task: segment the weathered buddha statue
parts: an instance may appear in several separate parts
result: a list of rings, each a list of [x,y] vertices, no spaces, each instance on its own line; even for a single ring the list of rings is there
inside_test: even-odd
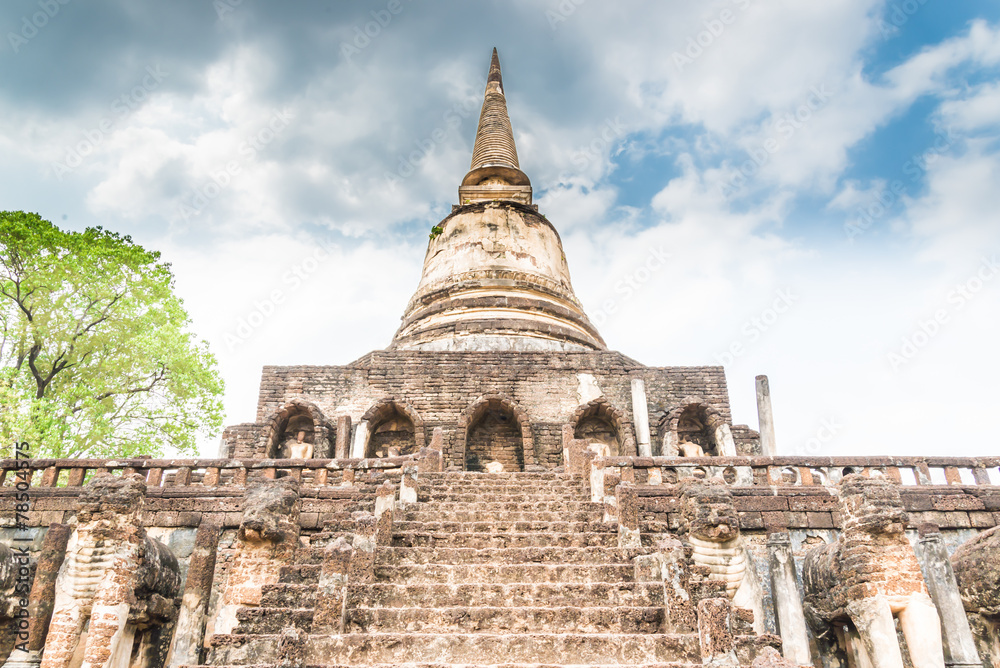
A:
[[[314,445],[306,440],[307,434],[306,430],[298,430],[295,437],[287,439],[282,446],[282,453],[286,458],[293,459],[310,459],[313,457]]]

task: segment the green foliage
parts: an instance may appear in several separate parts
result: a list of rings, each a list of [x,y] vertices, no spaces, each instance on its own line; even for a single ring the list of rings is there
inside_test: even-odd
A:
[[[431,240],[435,239],[443,233],[443,227],[439,225],[432,226],[431,232],[429,236]]]
[[[34,213],[0,212],[0,437],[5,448],[16,439],[30,442],[34,457],[116,457],[163,454],[166,448],[196,454],[196,435],[217,433],[222,424],[222,381],[206,342],[195,340],[182,301],[173,294],[173,278],[169,264],[159,262],[159,253],[144,250],[129,238],[99,228],[76,232],[63,231]]]

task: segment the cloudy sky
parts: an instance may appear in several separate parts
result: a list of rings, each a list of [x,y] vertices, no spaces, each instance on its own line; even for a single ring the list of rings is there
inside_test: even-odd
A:
[[[449,212],[469,163],[491,49],[497,46],[522,169],[531,177],[537,204],[562,234],[577,293],[610,346],[648,365],[726,365],[735,421],[757,427],[753,376],[766,372],[771,380],[780,452],[792,454],[998,454],[992,423],[1000,402],[1000,4],[981,0],[679,1],[536,0],[477,2],[410,0],[269,2],[261,0],[5,0],[0,8],[0,209],[34,211],[68,229],[99,225],[128,234],[172,263],[197,334],[211,342],[226,380],[228,423],[253,421],[262,364],[344,364],[389,343],[418,278],[430,227]]]

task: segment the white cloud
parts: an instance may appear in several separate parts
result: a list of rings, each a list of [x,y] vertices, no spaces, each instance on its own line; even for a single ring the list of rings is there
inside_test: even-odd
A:
[[[794,452],[815,437],[826,419],[841,425],[823,452],[990,452],[981,423],[962,416],[986,414],[996,402],[998,367],[990,334],[1000,329],[997,284],[986,285],[960,311],[947,297],[977,272],[983,255],[1000,252],[997,128],[1000,88],[989,69],[1000,62],[1000,30],[981,21],[880,74],[869,58],[879,39],[880,0],[807,3],[719,1],[709,3],[585,2],[541,44],[523,36],[531,21],[548,30],[543,7],[521,2],[498,33],[526,46],[513,55],[522,78],[504,68],[521,163],[533,181],[541,209],[561,232],[578,294],[612,348],[652,365],[731,363],[727,369],[736,420],[754,425],[753,375],[771,374],[781,448]],[[212,54],[186,88],[164,85],[114,124],[80,166],[59,181],[50,170],[110,113],[111,98],[71,118],[27,108],[0,96],[0,146],[10,158],[10,189],[30,180],[37,202],[55,195],[111,228],[123,228],[171,261],[197,329],[218,354],[228,385],[229,422],[253,419],[262,364],[342,364],[388,343],[418,278],[424,237],[414,230],[445,215],[468,163],[481,97],[485,62],[472,62],[423,41],[431,22],[414,5],[350,64],[340,57],[304,74],[288,49],[273,51],[274,34],[255,34],[249,6],[222,26],[221,37],[247,36]],[[947,145],[920,164],[911,194],[852,247],[834,217],[847,218],[885,190],[918,148],[900,154],[897,172],[858,177],[850,174],[852,152],[920,100],[931,100],[935,129],[954,133]],[[941,307],[951,318],[913,360],[894,371],[886,357]],[[315,250],[315,239],[333,236],[341,246],[297,284],[287,275]],[[178,214],[232,160],[240,169],[194,216]],[[292,120],[250,158],[240,149],[284,109]],[[817,201],[817,217],[807,229],[788,215],[803,194]],[[646,202],[619,203],[632,178],[654,193]],[[331,45],[352,32],[349,24],[314,28]],[[672,157],[678,173],[656,174],[635,167]],[[771,323],[768,309],[789,292],[795,303]],[[263,318],[244,341],[229,345],[253,313]],[[771,138],[778,144],[759,165],[749,162]],[[275,289],[284,300],[263,317]]]

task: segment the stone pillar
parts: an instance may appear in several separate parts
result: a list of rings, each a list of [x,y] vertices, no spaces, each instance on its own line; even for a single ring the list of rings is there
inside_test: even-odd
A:
[[[701,651],[702,663],[711,666],[740,666],[736,654],[736,648],[735,637],[732,631],[732,607],[730,601],[726,598],[707,598],[700,601],[697,607],[698,629]]]
[[[568,472],[570,468],[570,448],[572,443],[575,438],[575,430],[573,424],[564,424],[562,427],[562,442],[563,464],[564,470]]]
[[[221,604],[213,621],[215,634],[230,634],[238,624],[237,613],[241,607],[260,607],[263,585],[278,583],[282,567],[293,562],[301,531],[299,489],[298,481],[287,476],[276,480],[262,479],[249,484],[244,493],[242,519],[237,533],[236,554],[230,566]]]
[[[432,436],[429,446],[421,449],[418,458],[418,472],[440,472],[444,470],[443,451],[443,428],[439,427],[435,427],[432,432]]]
[[[589,463],[594,459],[595,455],[592,451],[588,449],[589,443],[587,440],[574,438],[564,445],[564,464],[566,473],[575,476],[585,476],[589,471]]]
[[[214,576],[219,538],[221,529],[217,524],[201,523],[198,528],[195,538],[195,545],[189,563],[184,591],[177,621],[173,644],[168,661],[168,667],[173,668],[183,665],[197,665],[201,663],[200,656],[204,638],[209,603]]]
[[[792,553],[789,532],[776,532],[769,535],[767,545],[768,549],[771,581],[771,590],[775,608],[779,632],[782,639],[782,655],[797,664],[812,664],[808,635],[802,602],[802,597],[797,586],[794,559]]]
[[[620,549],[637,549],[641,547],[639,519],[638,499],[634,485],[629,482],[621,482],[616,486],[615,495],[618,512],[618,545]]]
[[[403,472],[399,495],[399,503],[400,507],[417,503],[418,499],[418,470],[416,466],[409,464],[403,468]]]
[[[336,436],[334,458],[339,459],[348,458],[350,449],[351,419],[349,415],[342,415],[337,418]]]
[[[395,487],[388,479],[376,490],[375,515],[377,524],[376,543],[383,545],[391,545],[395,508]]]
[[[363,420],[357,424],[350,456],[357,459],[365,458],[365,449],[368,439],[368,422]]]
[[[596,503],[603,503],[605,494],[605,469],[602,465],[598,465],[596,460],[591,460],[590,477],[590,482],[591,502]]]
[[[638,455],[644,457],[652,456],[647,400],[644,382],[641,378],[631,378],[631,385],[633,416],[637,442]]]
[[[346,599],[349,569],[352,562],[353,549],[342,535],[325,548],[318,587],[317,600],[314,614],[312,632],[318,634],[343,634],[346,608]]]
[[[916,549],[916,553],[920,560],[928,591],[939,613],[942,635],[945,662],[948,667],[974,667],[979,668],[982,664],[966,614],[950,559],[941,534],[936,525],[921,525],[919,529],[920,537]]]
[[[635,582],[663,582],[665,603],[664,609],[665,615],[664,633],[694,633],[697,629],[697,618],[690,594],[685,587],[688,582],[685,551],[683,544],[671,535],[655,543],[655,553],[633,557],[634,577]]]
[[[432,431],[432,436],[429,448],[443,454],[443,443],[444,439],[442,427],[434,427]]]
[[[377,542],[377,521],[374,515],[367,513],[363,513],[354,518],[355,529],[353,539],[353,548],[350,561],[348,578],[351,583],[369,583],[374,580],[375,562]]]
[[[723,423],[715,429],[715,436],[718,446],[720,455],[732,457],[738,456],[734,438],[728,423]]]
[[[56,578],[65,558],[67,545],[72,532],[70,525],[60,524],[52,524],[47,530],[36,565],[35,577],[29,594],[28,613],[28,653],[15,649],[4,664],[4,668],[35,668],[41,664],[41,650],[43,649],[54,606]]]
[[[773,456],[777,454],[769,383],[766,375],[757,375],[756,380],[756,392],[759,422],[760,444],[763,456]]]
[[[679,456],[679,441],[677,433],[672,430],[667,429],[664,434],[661,446],[661,456]]]

